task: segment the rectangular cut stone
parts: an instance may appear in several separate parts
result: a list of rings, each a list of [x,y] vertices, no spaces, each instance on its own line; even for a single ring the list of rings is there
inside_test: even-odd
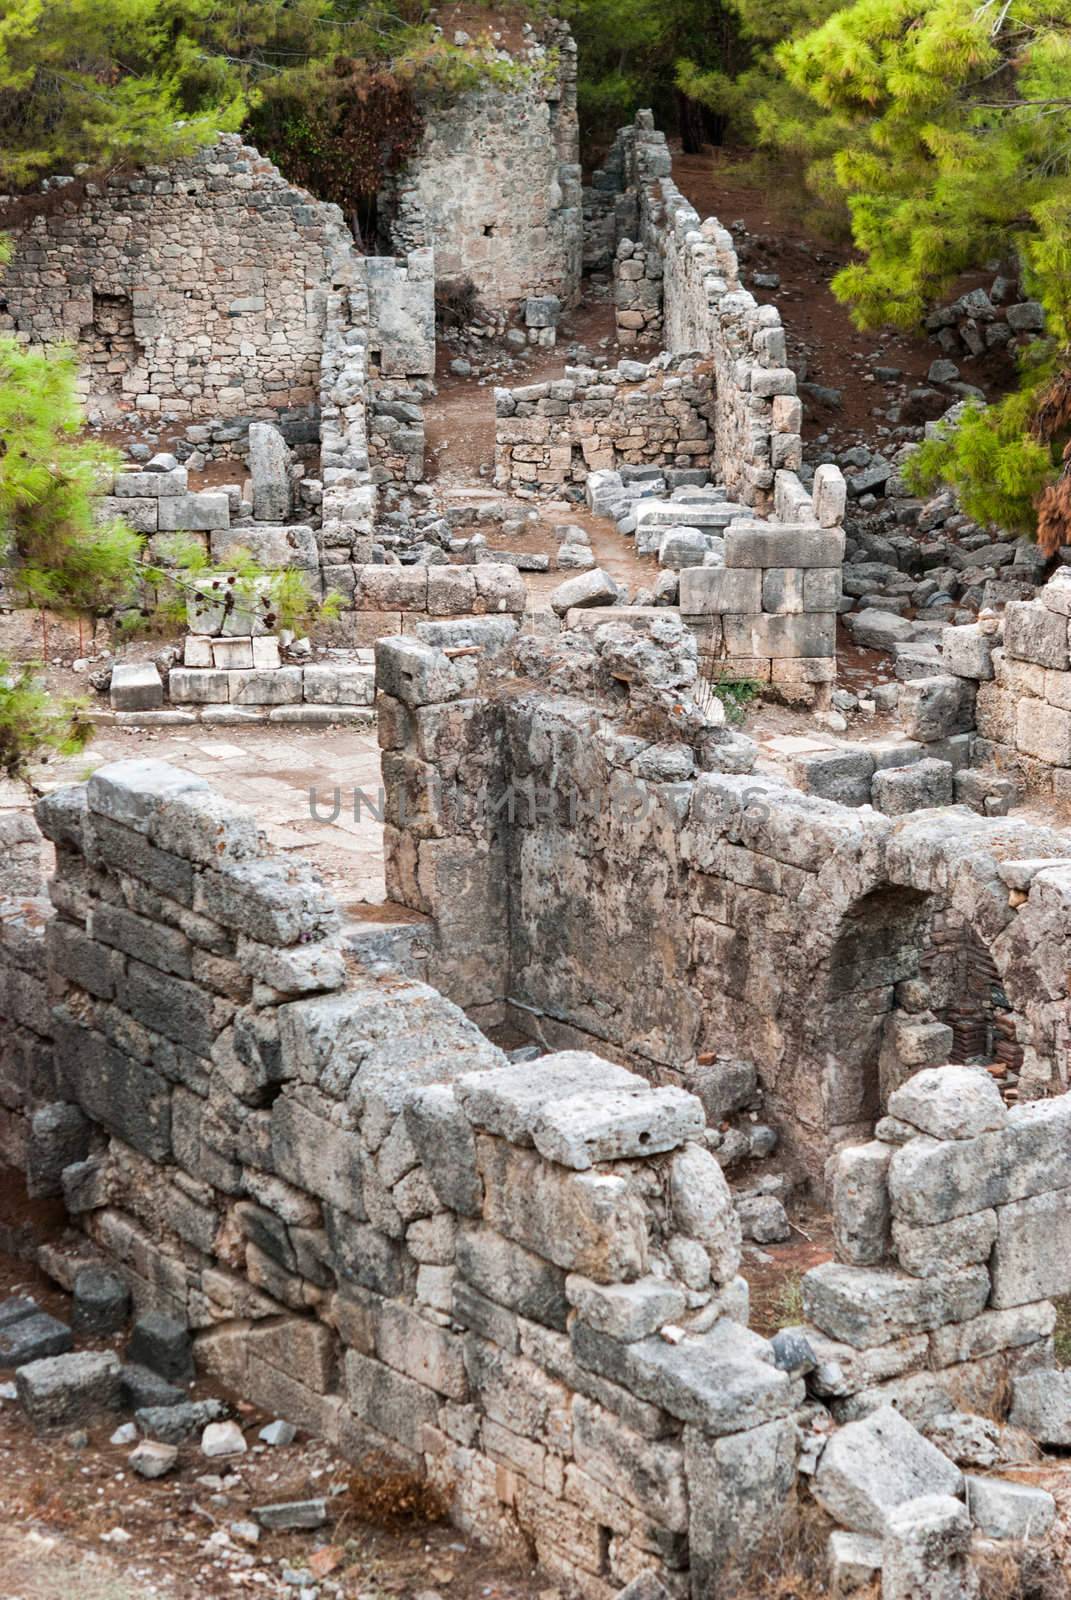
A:
[[[477,1141],[477,1158],[485,1189],[484,1217],[490,1225],[558,1265],[604,1283],[641,1276],[647,1263],[646,1213],[642,1202],[624,1179],[593,1173],[568,1172],[506,1142],[481,1136]]]
[[[454,1086],[455,1095],[473,1125],[517,1145],[532,1146],[532,1130],[545,1108],[560,1100],[597,1090],[641,1091],[649,1087],[645,1078],[587,1051],[563,1051],[529,1062],[462,1076]]]
[[[115,476],[112,492],[113,496],[121,499],[149,497],[158,499],[187,494],[188,476],[186,467],[178,466],[166,472],[146,471],[122,471]]]
[[[458,1237],[456,1260],[458,1273],[487,1297],[537,1323],[556,1330],[565,1330],[569,1308],[563,1271],[538,1255],[489,1228],[463,1228]]]
[[[893,1240],[901,1267],[913,1276],[924,1277],[938,1276],[949,1269],[988,1261],[997,1232],[997,1213],[991,1209],[927,1227],[918,1227],[898,1220],[893,1226]]]
[[[883,1535],[890,1514],[898,1506],[925,1494],[959,1495],[963,1481],[960,1470],[891,1406],[884,1406],[863,1420],[852,1422],[836,1432],[828,1442],[811,1485],[814,1496],[834,1519],[857,1533]]]
[[[725,615],[723,621],[726,650],[729,657],[767,657],[775,659],[803,657],[831,657],[835,655],[836,613],[811,612],[800,615]]]
[[[875,1140],[864,1145],[848,1147],[836,1156],[833,1171],[833,1220],[838,1259],[860,1266],[873,1265],[883,1260],[888,1251],[890,1210],[887,1186],[887,1174],[891,1151],[889,1146]]]
[[[235,705],[270,705],[297,704],[301,702],[303,690],[303,669],[299,667],[282,667],[274,671],[240,670],[230,673],[230,702]]]
[[[762,608],[763,575],[761,571],[742,568],[691,567],[680,571],[680,604],[682,612],[687,615],[718,615],[726,613],[759,613]]]
[[[702,1106],[698,1098],[674,1086],[654,1088],[647,1085],[637,1090],[610,1089],[584,1092],[546,1106],[532,1128],[535,1146],[547,1159],[575,1170],[588,1170],[594,1163],[643,1157],[670,1150],[701,1133],[706,1124]]]
[[[991,1303],[996,1310],[1071,1294],[1071,1190],[1063,1189],[1030,1197],[999,1208],[996,1213],[996,1241],[991,1264],[993,1283]]]
[[[158,528],[161,532],[174,531],[208,531],[228,528],[230,519],[228,495],[218,492],[203,492],[166,496],[159,500]]]
[[[918,1225],[934,1224],[1060,1188],[1071,1188],[1071,1096],[1016,1106],[1010,1113],[1007,1127],[966,1139],[939,1141],[922,1135],[894,1151],[888,1174],[894,1217]]]
[[[767,569],[762,576],[762,610],[776,614],[800,614],[806,609],[804,596],[806,568],[784,567]],[[836,569],[811,569],[820,572]],[[727,570],[738,571],[747,569],[732,568]]]
[[[808,1318],[828,1334],[858,1348],[887,1343],[891,1340],[976,1316],[986,1305],[990,1287],[989,1274],[983,1266],[969,1266],[936,1278],[921,1279],[885,1270],[853,1267],[829,1262],[808,1271],[802,1279],[803,1302]]]
[[[633,1432],[619,1418],[592,1401],[580,1395],[573,1400],[573,1456],[579,1468],[654,1520],[660,1527],[683,1533],[688,1525],[688,1498],[684,1475],[683,1449],[678,1442],[650,1441]]]
[[[211,704],[228,703],[230,699],[230,675],[226,670],[212,668],[204,669],[172,667],[168,676],[168,693],[172,704]]]
[[[1007,656],[1064,672],[1069,667],[1067,618],[1053,612],[1038,602],[1030,601],[1023,602],[1011,601],[1005,607],[1005,633],[1004,646]]]
[[[1018,703],[1015,728],[1015,744],[1022,753],[1049,764],[1060,766],[1071,766],[1071,712],[1037,699],[1025,698]]]
[[[685,1295],[678,1285],[651,1276],[628,1284],[600,1285],[577,1275],[570,1275],[566,1281],[566,1290],[570,1303],[577,1308],[579,1315],[598,1331],[623,1342],[631,1342],[655,1334],[664,1324],[675,1322],[685,1311]]]
[[[369,1423],[380,1433],[410,1448],[420,1438],[422,1427],[436,1423],[439,1401],[433,1390],[354,1350],[349,1350],[345,1357],[346,1386],[350,1409],[359,1420]]]
[[[1041,1301],[1004,1310],[986,1310],[970,1320],[933,1330],[930,1335],[930,1355],[933,1366],[940,1367],[978,1360],[1001,1351],[1024,1348],[1048,1339],[1056,1325],[1056,1308],[1049,1302]]]
[[[805,524],[770,524],[737,522],[727,529],[725,536],[725,562],[727,567],[770,568],[839,568],[843,562],[845,542],[843,530],[836,528],[822,528]]]
[[[756,1590],[738,1588],[737,1578],[752,1567],[755,1551],[779,1547],[782,1536],[787,1534],[793,1518],[798,1449],[795,1419],[787,1417],[725,1437],[712,1437],[697,1427],[684,1428],[685,1467],[690,1499],[689,1549],[693,1594],[699,1597]]]

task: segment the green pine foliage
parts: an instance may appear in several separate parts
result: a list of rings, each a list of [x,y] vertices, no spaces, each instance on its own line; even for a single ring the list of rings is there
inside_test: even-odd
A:
[[[233,616],[249,621],[233,631],[248,632],[259,623],[266,632],[301,632],[314,622],[333,620],[341,607],[341,597],[333,592],[320,601],[314,596],[302,574],[294,569],[270,569],[261,565],[244,546],[230,551],[225,565],[214,561],[199,540],[179,533],[171,538],[158,537],[153,544],[153,559],[145,561],[139,569],[140,588],[139,603],[120,615],[120,625],[126,632],[157,632],[171,634],[189,624],[192,630],[218,631],[216,623]]]
[[[1071,0],[854,0],[814,30],[781,46],[776,55],[788,84],[810,101],[814,128],[766,129],[767,136],[799,138],[812,155],[811,183],[846,198],[859,257],[834,278],[834,292],[851,305],[857,326],[916,326],[932,304],[947,294],[961,273],[993,260],[1014,263],[1028,290],[1046,309],[1046,336],[1028,350],[1020,388],[992,407],[967,409],[959,426],[924,446],[911,469],[912,484],[922,490],[943,481],[955,484],[970,515],[1025,533],[1037,533],[1049,550],[1071,537],[1071,493],[1064,456],[1071,428]]]
[[[0,658],[0,776],[12,779],[24,778],[30,763],[53,751],[63,754],[75,754],[84,747],[92,733],[92,726],[80,701],[56,699],[41,686],[31,665],[19,664]]]
[[[97,521],[93,501],[119,460],[116,454],[78,436],[83,420],[76,393],[76,362],[70,350],[30,348],[9,337],[0,337],[0,561],[9,568],[9,585],[17,601],[71,615],[103,614],[122,602],[134,582],[141,541],[124,521]]]

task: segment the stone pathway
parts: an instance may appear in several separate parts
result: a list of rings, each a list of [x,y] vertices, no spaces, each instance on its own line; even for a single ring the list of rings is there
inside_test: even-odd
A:
[[[379,746],[374,731],[321,728],[242,728],[239,741],[231,730],[202,727],[165,732],[104,727],[82,754],[35,771],[36,786],[51,789],[62,783],[81,781],[99,765],[134,756],[151,756],[204,776],[222,795],[252,809],[273,850],[303,854],[314,864],[345,910],[356,914],[385,900],[381,811]],[[0,808],[29,805],[27,793],[9,784],[0,795]],[[355,790],[363,796],[355,817]],[[331,821],[338,790],[339,816]]]

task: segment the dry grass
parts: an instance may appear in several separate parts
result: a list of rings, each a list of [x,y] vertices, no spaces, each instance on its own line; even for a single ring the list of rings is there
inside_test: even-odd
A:
[[[387,1463],[380,1470],[372,1469],[353,1474],[348,1481],[348,1509],[354,1517],[365,1523],[392,1530],[411,1524],[432,1524],[444,1521],[448,1514],[448,1507],[439,1492],[427,1481]]]
[[[68,1600],[75,1594],[79,1600],[143,1600],[144,1590],[140,1583],[136,1585],[115,1573],[104,1559],[56,1549],[55,1541],[30,1535],[0,1535],[0,1594],[7,1600]]]

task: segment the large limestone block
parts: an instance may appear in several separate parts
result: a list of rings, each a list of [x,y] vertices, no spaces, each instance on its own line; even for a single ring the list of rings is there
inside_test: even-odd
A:
[[[985,1070],[963,1066],[947,1065],[918,1072],[892,1093],[888,1105],[888,1113],[937,1139],[970,1139],[980,1134],[1005,1127],[1009,1119],[997,1083]]]
[[[967,1475],[966,1482],[968,1508],[973,1521],[980,1530],[991,1538],[1008,1539],[1038,1539],[1046,1534],[1055,1519],[1056,1505],[1053,1496],[1045,1490],[1034,1485],[995,1478]]]
[[[991,1304],[996,1310],[1071,1294],[1071,1190],[1062,1189],[1013,1202],[996,1210],[996,1240],[991,1265],[993,1284]]]
[[[683,614],[691,616],[751,613],[759,613],[762,609],[762,573],[760,569],[690,566],[680,573],[680,608]]]
[[[1039,1370],[1018,1375],[1014,1380],[1012,1405],[1008,1420],[1015,1427],[1021,1428],[1042,1445],[1071,1447],[1071,1371]]]
[[[875,1139],[864,1145],[850,1147],[838,1153],[834,1164],[832,1186],[834,1231],[838,1259],[858,1266],[873,1265],[882,1261],[888,1252],[890,1212],[887,1184],[887,1176],[891,1147]]]
[[[766,569],[775,568],[818,568],[839,567],[843,561],[845,542],[843,530],[833,527],[821,528],[814,525],[747,522],[737,520],[727,531],[725,538],[725,566]]]
[[[290,467],[290,452],[282,433],[274,425],[264,422],[254,422],[249,425],[249,467],[253,485],[253,500],[254,518],[258,521],[284,523],[289,514],[291,502]]]
[[[933,1224],[1071,1185],[1071,1095],[1014,1107],[1009,1113],[1007,1127],[966,1139],[938,1140],[922,1135],[895,1150],[889,1168],[889,1187],[895,1217],[919,1225]]]
[[[592,1172],[571,1172],[548,1163],[539,1156],[498,1139],[480,1136],[477,1141],[477,1157],[485,1192],[484,1214],[488,1224],[557,1265],[604,1283],[641,1277],[647,1266],[646,1210],[639,1196],[623,1178]]]
[[[959,1495],[964,1482],[959,1468],[925,1438],[892,1406],[883,1407],[860,1421],[850,1423],[835,1432],[827,1444],[812,1483],[813,1496],[835,1520],[854,1532],[883,1536],[893,1509],[926,1494]]]
[[[901,686],[898,709],[907,738],[930,742],[944,739],[956,734],[971,731],[974,718],[974,691],[970,680],[948,674],[936,674],[928,677],[912,679]]]
[[[970,1561],[971,1523],[966,1507],[949,1493],[926,1494],[896,1507],[888,1517],[883,1545],[882,1600],[975,1600],[979,1593],[979,1578]]]
[[[549,597],[550,605],[557,616],[562,617],[572,608],[580,607],[613,605],[619,595],[618,586],[613,578],[599,567],[567,580],[556,588]]]
[[[851,1266],[828,1262],[808,1271],[802,1281],[803,1302],[808,1318],[832,1337],[861,1349],[978,1315],[989,1297],[990,1279],[985,1266],[975,1265],[948,1272],[938,1278],[918,1278],[886,1270]]]
[[[793,1494],[797,1471],[797,1432],[794,1418],[784,1417],[726,1437],[712,1437],[696,1427],[684,1428],[685,1465],[690,1499],[689,1544],[693,1591],[697,1596],[754,1591],[750,1583],[745,1590],[734,1580],[753,1569],[754,1552],[762,1548],[775,1548],[780,1534],[789,1528],[794,1512]]]
[[[955,1268],[988,1261],[997,1233],[997,1212],[991,1209],[926,1227],[919,1227],[900,1221],[893,1223],[893,1240],[897,1256],[903,1270],[917,1277],[933,1277]]]
[[[462,1075],[455,1085],[455,1094],[469,1121],[476,1127],[521,1146],[532,1147],[534,1130],[544,1114],[561,1101],[570,1101],[579,1095],[610,1091],[635,1094],[651,1091],[646,1079],[587,1051],[562,1051],[531,1062],[518,1063],[492,1071]]]
[[[420,1091],[405,1106],[406,1125],[427,1177],[440,1202],[449,1210],[468,1216],[479,1216],[482,1206],[483,1192],[476,1161],[476,1143],[471,1123],[464,1113],[450,1085],[434,1084]]]
[[[490,1228],[466,1228],[461,1229],[457,1239],[456,1266],[461,1277],[489,1299],[544,1327],[564,1331],[569,1311],[565,1274],[560,1268]]]
[[[1067,670],[1069,665],[1068,648],[1068,618],[1051,611],[1043,604],[1033,601],[1022,602],[1012,601],[1005,607],[1005,634],[1004,647],[1008,657],[1038,664],[1055,670]]]
[[[654,1088],[646,1084],[641,1089],[606,1089],[583,1092],[551,1103],[540,1112],[531,1130],[535,1146],[547,1159],[576,1170],[586,1170],[598,1162],[640,1158],[673,1149],[702,1133],[705,1123],[702,1105],[694,1095],[673,1086]]]

